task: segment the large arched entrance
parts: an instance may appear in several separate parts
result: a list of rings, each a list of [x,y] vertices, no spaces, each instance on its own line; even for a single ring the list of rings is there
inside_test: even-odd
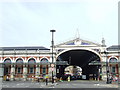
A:
[[[94,62],[100,62],[101,60],[100,56],[96,51],[84,49],[74,49],[70,50],[67,50],[62,52],[57,56],[57,60],[55,61],[64,61],[65,63],[65,61],[69,64],[67,65],[56,65],[56,73],[57,71],[56,75],[58,78],[63,77],[64,79],[65,73],[65,68],[71,65],[72,65],[74,69],[77,65],[78,66],[82,69],[82,75],[83,75],[87,78],[85,79],[90,79],[90,78],[94,79],[94,80],[99,78],[100,80],[101,66],[102,65],[96,65],[98,64],[92,65],[88,64]]]

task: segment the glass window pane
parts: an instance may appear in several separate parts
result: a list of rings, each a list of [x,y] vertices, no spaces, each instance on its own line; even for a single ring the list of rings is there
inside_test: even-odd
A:
[[[112,73],[115,73],[115,67],[112,67]]]
[[[46,69],[47,68],[43,67],[43,74],[46,74]]]
[[[18,73],[21,73],[21,69],[22,68],[18,67]]]
[[[34,71],[33,67],[30,67],[30,73],[34,73]]]
[[[6,74],[10,73],[9,72],[9,70],[7,66],[6,68]]]

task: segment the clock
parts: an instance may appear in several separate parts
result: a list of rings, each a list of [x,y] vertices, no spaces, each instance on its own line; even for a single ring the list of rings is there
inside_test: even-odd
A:
[[[75,45],[81,45],[81,40],[75,40],[74,44],[75,42]]]

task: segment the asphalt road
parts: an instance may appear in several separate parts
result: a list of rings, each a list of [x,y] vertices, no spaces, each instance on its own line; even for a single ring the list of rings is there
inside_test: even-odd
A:
[[[66,81],[62,82],[59,82],[52,84],[50,81],[47,86],[45,82],[37,82],[25,81],[27,82],[19,81],[4,81],[2,85],[2,88],[75,88],[73,89],[78,88],[112,88],[110,89],[114,88],[118,88],[118,84],[112,83],[114,84],[106,84],[106,82],[102,81],[85,81],[79,80],[75,81],[69,81],[71,82]]]

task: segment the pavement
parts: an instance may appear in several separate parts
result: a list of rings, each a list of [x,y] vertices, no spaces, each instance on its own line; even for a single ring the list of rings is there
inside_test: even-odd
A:
[[[36,82],[34,81],[35,82],[29,81],[24,81],[26,82],[22,81],[3,81],[2,86],[2,88],[118,88],[118,84],[116,83],[108,84],[107,85],[105,81],[94,81],[80,80],[77,80],[73,81],[69,81],[71,82],[66,81],[60,82],[56,82],[52,84],[50,81],[47,86],[45,82]]]

